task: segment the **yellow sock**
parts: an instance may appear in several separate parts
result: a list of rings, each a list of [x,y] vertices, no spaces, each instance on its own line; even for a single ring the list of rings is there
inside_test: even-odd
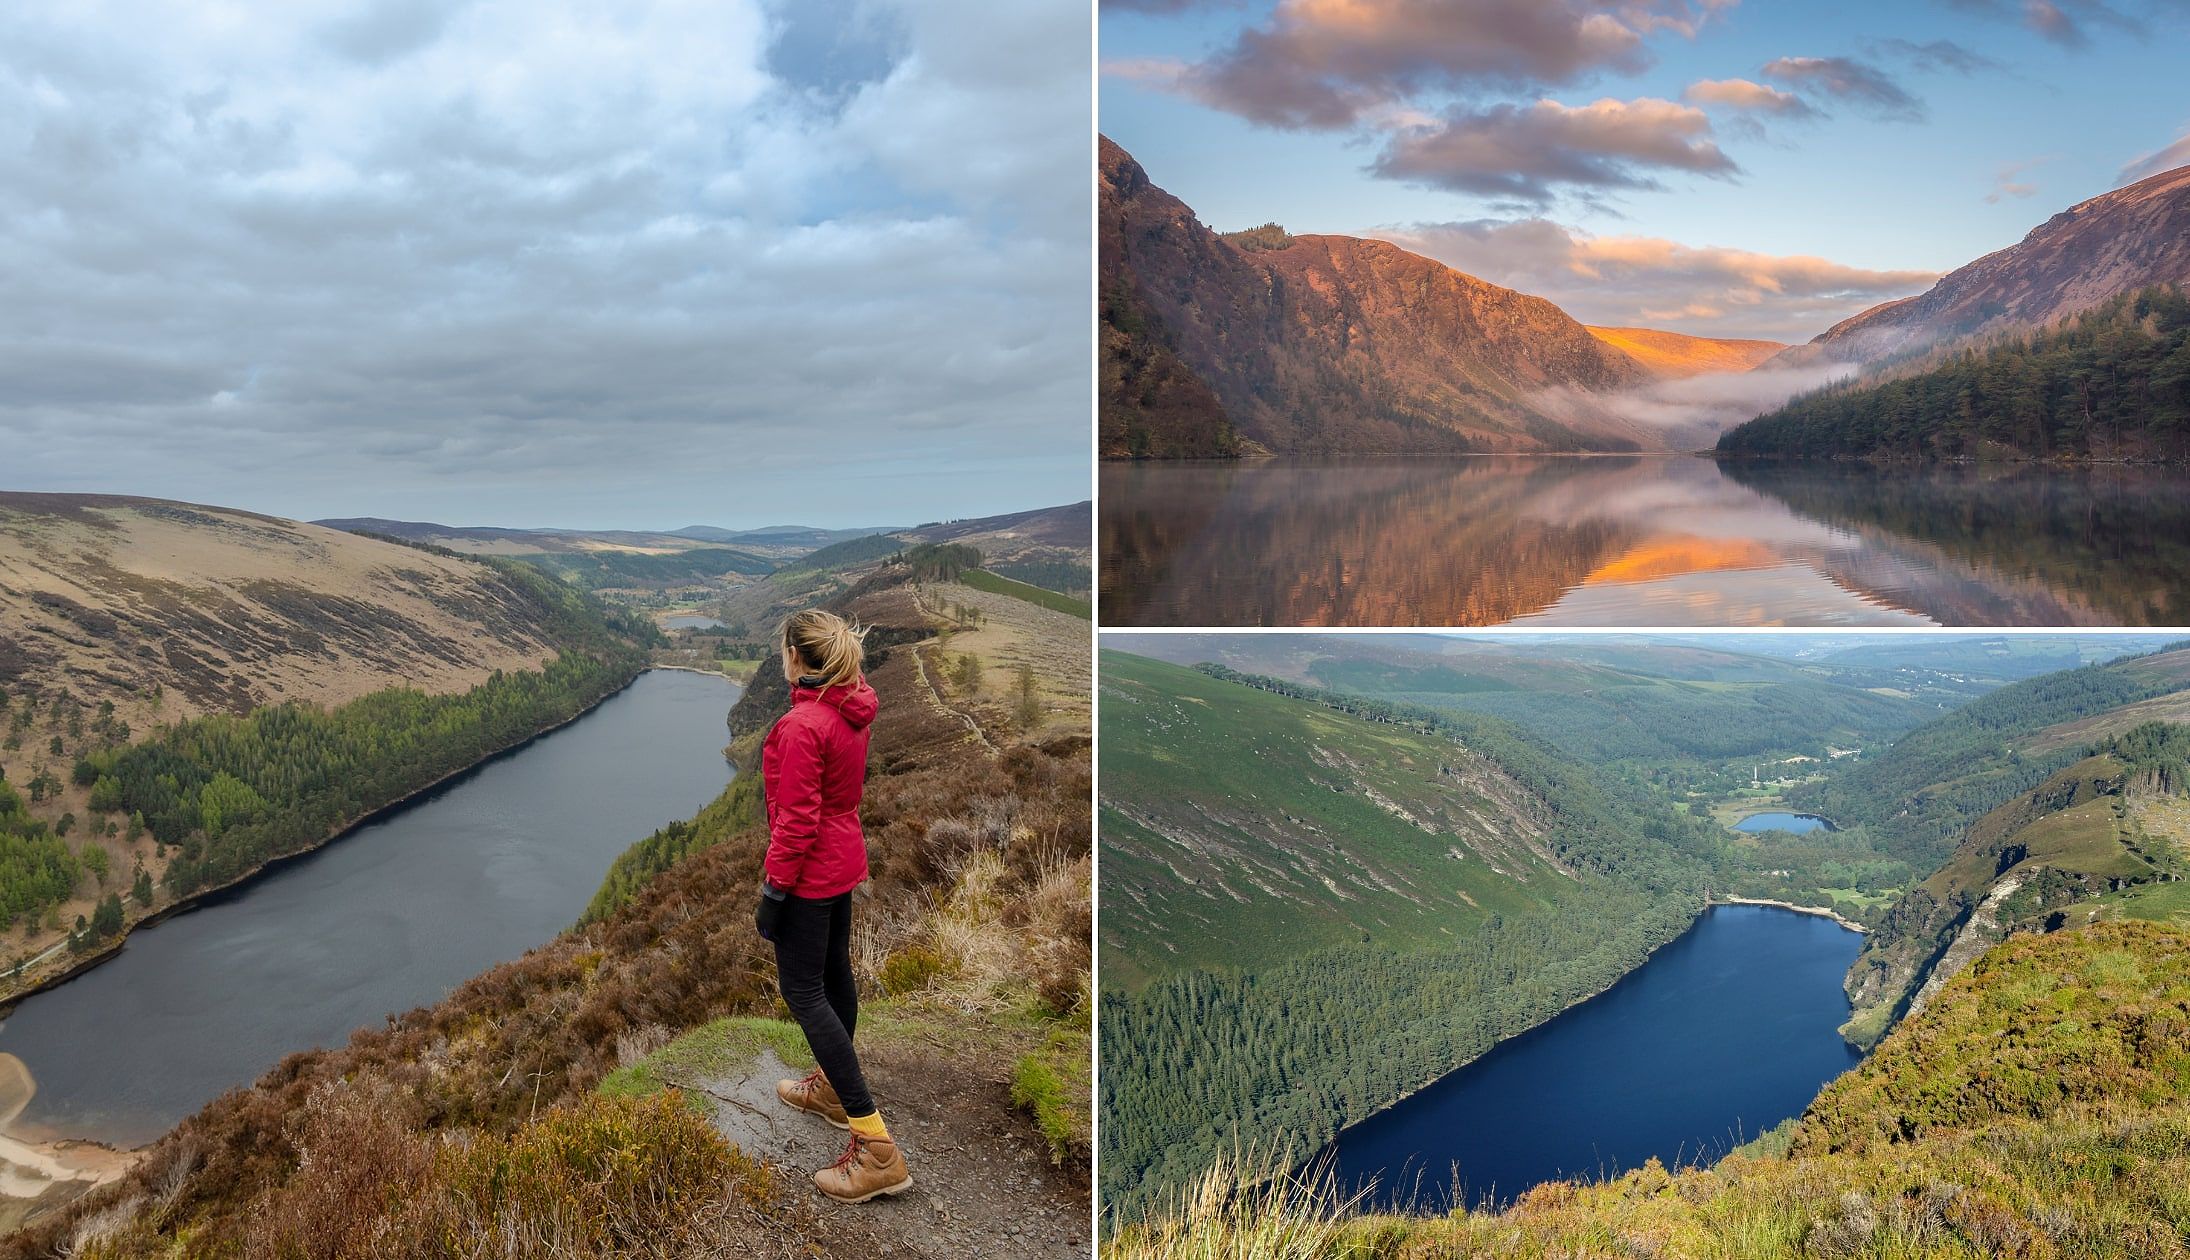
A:
[[[886,1139],[890,1135],[878,1111],[864,1116],[848,1116],[848,1122],[852,1131],[862,1136],[873,1139]]]

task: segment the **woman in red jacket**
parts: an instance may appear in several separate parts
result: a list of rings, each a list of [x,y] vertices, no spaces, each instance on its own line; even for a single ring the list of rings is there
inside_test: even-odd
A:
[[[858,812],[866,770],[869,728],[878,710],[877,696],[862,676],[863,632],[832,613],[810,609],[788,618],[783,629],[782,663],[792,703],[768,734],[761,764],[770,837],[756,926],[775,947],[781,995],[803,1030],[818,1066],[803,1079],[777,1082],[778,1097],[792,1107],[815,1114],[852,1133],[845,1153],[835,1164],[814,1174],[817,1187],[838,1201],[857,1203],[910,1188],[912,1177],[870,1094],[852,1043],[857,1017],[857,996],[850,951],[852,890],[868,877],[868,860]]]

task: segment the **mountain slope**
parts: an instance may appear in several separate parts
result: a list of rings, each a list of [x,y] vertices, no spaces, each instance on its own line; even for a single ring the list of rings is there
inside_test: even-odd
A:
[[[1415,709],[1207,667],[1198,671],[1110,651],[1101,660],[1104,773],[1099,812],[1103,850],[1102,1198],[1113,1219],[1131,1219],[1183,1187],[1239,1137],[1299,1152],[1611,983],[1685,928],[1699,909],[1715,837],[1495,719]]]
[[[1102,920],[1106,983],[1125,984],[1186,968],[1252,965],[1352,940],[1375,937],[1392,946],[1446,943],[1493,915],[1544,907],[1579,876],[1546,846],[1553,810],[1493,760],[1432,735],[1374,724],[1329,708],[1121,653],[1108,653],[1103,666],[1106,754],[1102,841],[1106,886],[1119,892]]]
[[[118,496],[0,494],[0,689],[74,695],[94,705],[109,700],[134,728],[211,712],[234,712],[292,697],[333,704],[399,683],[436,693],[468,689],[498,670],[533,668],[552,658],[559,644],[536,593],[501,569],[315,526],[227,509]]]
[[[1599,340],[1550,302],[1485,283],[1385,242],[1338,236],[1291,236],[1272,228],[1223,238],[1201,225],[1185,205],[1158,187],[1123,149],[1105,138],[1101,144],[1099,209],[1105,327],[1104,454],[1228,454],[1245,439],[1278,453],[1584,450],[1631,450],[1661,446],[1657,437],[1591,406],[1588,394],[1642,384],[1652,372]]]
[[[2038,225],[2020,242],[1947,273],[1923,294],[1882,304],[1843,321],[1781,357],[1781,363],[1840,361],[1869,362],[1945,339],[2052,322],[2124,293],[2154,285],[2190,282],[2190,165],[2170,170],[2082,202]]]
[[[1747,339],[1713,338],[1643,328],[1584,326],[1592,336],[1632,358],[1662,379],[1683,379],[1699,375],[1746,372],[1789,348],[1785,343]]]

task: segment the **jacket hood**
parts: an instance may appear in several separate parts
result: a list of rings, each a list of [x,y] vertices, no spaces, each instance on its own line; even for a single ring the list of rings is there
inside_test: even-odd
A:
[[[878,696],[862,675],[850,683],[820,689],[804,686],[793,687],[793,703],[820,703],[836,709],[853,728],[864,729],[874,720],[879,708]]]

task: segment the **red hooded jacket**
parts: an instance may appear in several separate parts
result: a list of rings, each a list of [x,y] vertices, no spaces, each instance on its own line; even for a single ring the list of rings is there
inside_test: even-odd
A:
[[[870,726],[879,709],[877,695],[863,677],[825,689],[793,685],[791,709],[771,728],[764,747],[761,772],[771,839],[764,863],[765,878],[776,889],[804,898],[825,899],[850,891],[867,878],[870,868],[858,814],[866,771]]]

